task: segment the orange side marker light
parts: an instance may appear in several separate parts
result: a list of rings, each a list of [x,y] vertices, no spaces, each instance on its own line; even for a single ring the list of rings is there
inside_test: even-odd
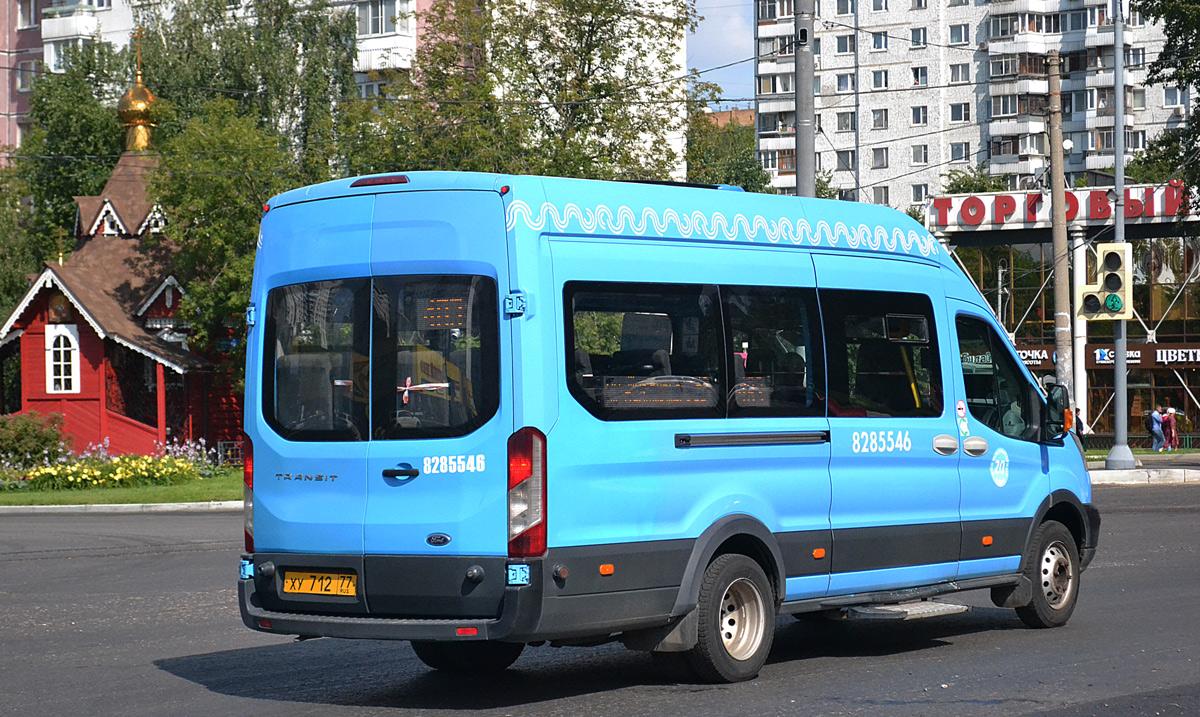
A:
[[[818,559],[819,560],[824,558],[826,554],[826,550],[823,548],[818,548],[813,550],[812,554],[814,559]]]
[[[982,539],[982,544],[985,546],[991,546],[993,543],[993,536],[984,536]]]
[[[608,576],[614,574],[615,568],[613,564],[602,564],[599,568],[599,573],[604,576]]]

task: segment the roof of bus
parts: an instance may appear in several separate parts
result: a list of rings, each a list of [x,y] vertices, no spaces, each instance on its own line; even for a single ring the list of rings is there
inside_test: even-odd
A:
[[[958,270],[948,253],[920,223],[903,213],[885,206],[818,199],[747,193],[735,189],[463,172],[427,172],[421,171],[341,179],[288,191],[270,200],[269,207],[358,194],[432,190],[511,190],[506,217],[509,230],[522,225],[534,230],[568,234],[631,235],[669,239],[855,250],[893,254],[933,262]]]

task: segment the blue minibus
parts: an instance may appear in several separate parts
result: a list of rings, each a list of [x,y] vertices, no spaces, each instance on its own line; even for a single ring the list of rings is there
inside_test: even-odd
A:
[[[980,588],[1032,627],[1066,624],[1077,602],[1081,574],[1095,554],[1100,520],[1062,386],[1038,387],[975,287],[944,248],[912,218],[883,206],[745,193],[734,189],[454,172],[413,172],[339,180],[282,193],[264,207],[247,318],[245,534],[238,595],[244,624],[253,630],[290,635],[409,640],[421,661],[438,670],[505,670],[527,645],[587,645],[618,641],[715,683],[755,677],[770,650],[777,616],[881,609]]]

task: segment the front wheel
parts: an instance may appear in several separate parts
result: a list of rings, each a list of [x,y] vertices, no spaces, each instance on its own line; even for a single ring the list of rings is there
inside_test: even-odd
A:
[[[709,682],[738,682],[756,677],[767,657],[774,637],[775,611],[774,591],[763,570],[754,560],[740,554],[727,554],[719,557],[710,564],[704,575],[699,594],[697,644],[687,652],[688,660],[699,676]]]
[[[1033,598],[1029,605],[1016,609],[1017,615],[1026,625],[1036,628],[1048,628],[1062,626],[1068,621],[1076,605],[1079,583],[1079,563],[1078,550],[1073,536],[1065,526],[1055,521],[1047,521],[1040,526],[1034,536],[1030,554],[1026,557],[1025,575],[1033,583]]]
[[[464,674],[490,673],[501,672],[513,664],[523,651],[525,645],[521,643],[507,643],[484,641],[475,641],[451,643],[413,640],[411,645],[418,658],[428,667],[443,671]]]

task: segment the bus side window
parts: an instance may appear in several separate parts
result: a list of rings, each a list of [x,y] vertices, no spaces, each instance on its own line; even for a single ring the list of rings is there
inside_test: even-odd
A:
[[[930,417],[942,415],[943,393],[935,320],[930,299],[922,294],[849,290],[821,290],[820,295],[828,357],[829,411],[830,416],[911,417]]]
[[[987,323],[979,319],[960,315],[956,322],[967,405],[973,417],[998,432],[1010,437],[1027,440],[1028,428],[1034,421],[1027,381],[1002,340]]]
[[[574,398],[592,414],[604,420],[704,417],[720,417],[724,410],[720,385],[721,359],[720,313],[715,286],[580,282],[568,282],[564,289],[567,342],[567,384]]]
[[[728,312],[732,351],[731,389],[729,395],[729,416],[823,416],[825,412],[824,389],[824,358],[822,354],[820,324],[817,317],[815,290],[777,287],[722,287],[722,297]]]

